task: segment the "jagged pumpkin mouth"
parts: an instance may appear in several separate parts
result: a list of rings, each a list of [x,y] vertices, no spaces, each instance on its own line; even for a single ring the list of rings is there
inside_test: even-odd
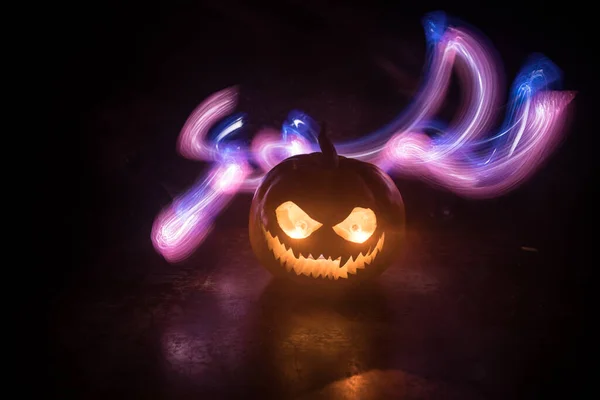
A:
[[[339,279],[347,279],[349,274],[357,274],[358,270],[367,268],[373,263],[377,256],[382,250],[384,244],[385,234],[382,233],[375,246],[370,249],[364,255],[361,251],[358,255],[351,256],[340,266],[343,257],[333,258],[324,254],[314,255],[310,253],[303,254],[295,250],[281,241],[277,235],[273,235],[263,227],[262,229],[268,247],[272,252],[274,257],[289,273],[294,272],[298,275],[304,275],[308,277],[318,278]]]

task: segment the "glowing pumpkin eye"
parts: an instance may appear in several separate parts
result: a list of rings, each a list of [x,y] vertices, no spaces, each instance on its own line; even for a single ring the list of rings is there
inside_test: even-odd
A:
[[[376,229],[377,223],[375,213],[370,209],[366,208],[356,207],[352,211],[343,221],[333,227],[334,232],[348,241],[356,243],[363,243],[372,236]]]
[[[323,225],[310,217],[310,216],[294,203],[290,201],[286,201],[276,208],[276,218],[280,227],[285,234],[291,238],[296,239],[303,239],[311,235],[315,231]]]

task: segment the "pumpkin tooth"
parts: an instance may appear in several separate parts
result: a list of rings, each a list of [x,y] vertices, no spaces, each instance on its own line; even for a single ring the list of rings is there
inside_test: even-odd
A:
[[[348,277],[348,272],[346,268],[339,268],[337,271],[337,276],[341,277],[342,278],[347,279]]]
[[[293,261],[289,261],[285,263],[285,267],[287,272],[289,272],[293,269],[293,265],[294,265]]]
[[[285,252],[285,251],[282,246],[274,246],[273,251],[275,258],[279,260],[280,259],[284,256]]]
[[[344,265],[349,273],[356,274],[356,262],[353,258],[351,256],[347,263]]]
[[[306,270],[306,271],[310,272],[311,268],[310,262],[308,259],[302,264],[300,272],[302,273],[303,272]]]
[[[353,263],[354,261],[352,256],[345,257],[343,256],[341,257],[340,258],[340,265],[343,266],[349,265]]]
[[[372,252],[370,256],[369,264],[371,264],[371,263],[382,250],[383,245],[384,241],[384,234],[382,234]]]
[[[335,272],[335,265],[334,265],[326,260],[324,260],[323,263],[323,270],[329,275],[333,275]]]
[[[378,247],[375,247],[373,250],[372,254],[371,255],[371,260],[374,260],[377,255],[379,251]]]
[[[303,263],[299,262],[301,263],[297,263],[291,267],[293,268],[293,269],[296,274],[296,275],[300,275],[302,273],[303,267]]]
[[[293,254],[294,258],[299,259],[300,255],[300,252],[296,251],[294,251],[294,249],[290,246],[291,251],[292,249],[292,256]]]
[[[385,239],[385,234],[382,234],[378,243],[379,251],[381,251],[383,247]]]
[[[339,265],[339,266],[343,266],[349,262],[353,261],[352,260],[352,256],[343,256],[339,257],[340,262]]]
[[[293,252],[290,247],[289,249],[287,249],[286,253],[286,257],[288,260],[295,259],[294,254],[293,256]]]
[[[361,251],[355,260],[356,268],[363,269],[364,269],[365,257]]]
[[[292,265],[295,264],[296,259],[293,256],[291,249],[288,249],[286,253],[284,255],[285,260],[288,265]]]
[[[318,277],[320,273],[320,268],[319,270],[318,266],[315,266],[311,268],[311,275],[315,278],[317,278]]]
[[[330,271],[327,265],[325,264],[321,264],[320,267],[321,272],[321,276],[326,277],[330,274]]]
[[[313,260],[314,260],[314,259],[311,253],[310,252],[307,258]]]
[[[325,259],[321,260],[322,270],[330,274],[334,272],[333,266],[330,262]]]
[[[320,261],[316,261],[313,267],[313,270],[317,276],[323,275],[325,273],[326,267],[324,263]]]
[[[329,264],[329,265],[328,269],[329,267],[330,275],[332,275],[336,281],[339,277],[339,273],[338,273],[339,268],[338,268],[333,264]]]
[[[328,277],[329,276],[335,277],[336,273],[334,266],[331,264],[327,264],[326,268],[325,269]]]
[[[318,258],[316,259],[319,260],[323,260],[327,259],[322,255],[324,254],[320,254]]]
[[[306,264],[304,264],[304,265],[301,272],[303,274],[306,276],[310,276],[311,274],[312,269],[310,265]]]

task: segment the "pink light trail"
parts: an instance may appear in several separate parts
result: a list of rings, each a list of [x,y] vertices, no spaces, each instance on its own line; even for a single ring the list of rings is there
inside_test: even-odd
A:
[[[491,130],[500,108],[501,81],[500,64],[486,39],[465,28],[447,24],[443,14],[432,14],[425,22],[425,29],[430,47],[426,77],[412,104],[394,121],[379,131],[350,142],[335,143],[339,154],[376,164],[392,175],[409,176],[436,184],[465,197],[486,198],[500,196],[517,187],[533,174],[549,156],[563,138],[567,107],[575,96],[575,92],[548,90],[559,74],[558,69],[548,60],[542,57],[534,58],[522,71],[514,82],[504,124],[498,133]],[[297,133],[312,123],[300,117],[291,118],[288,130],[265,129],[257,133],[248,149],[225,144],[225,140],[244,125],[243,118],[232,119],[219,133],[215,139],[208,139],[209,132],[217,122],[233,113],[237,105],[238,88],[232,87],[213,94],[198,106],[186,121],[178,139],[178,151],[183,157],[215,163],[209,174],[176,199],[157,216],[152,229],[152,240],[156,250],[171,262],[182,261],[191,255],[210,233],[215,218],[239,191],[251,192],[256,189],[265,173],[283,160],[293,155],[317,151],[317,144],[310,136]],[[453,70],[457,72],[466,100],[455,119],[449,126],[441,128],[434,118],[444,100]],[[259,167],[251,168],[250,161]],[[432,129],[439,135],[430,135]]]

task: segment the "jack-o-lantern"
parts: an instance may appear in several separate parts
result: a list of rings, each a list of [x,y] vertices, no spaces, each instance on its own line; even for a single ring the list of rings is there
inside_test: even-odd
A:
[[[395,184],[387,174],[374,165],[357,160],[339,156],[322,126],[319,138],[320,152],[293,156],[281,162],[267,174],[256,191],[251,205],[249,226],[251,245],[260,262],[275,276],[283,276],[305,282],[341,281],[356,282],[379,275],[396,259],[404,244],[405,213],[402,198]]]

